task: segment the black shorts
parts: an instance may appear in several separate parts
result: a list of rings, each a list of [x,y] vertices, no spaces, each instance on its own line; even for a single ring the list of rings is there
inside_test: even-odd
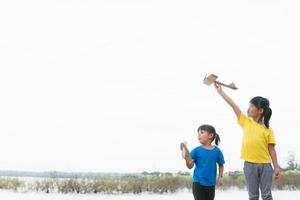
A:
[[[193,189],[193,195],[195,200],[214,200],[215,194],[215,186],[203,186],[196,182],[193,182],[193,186],[192,191]]]

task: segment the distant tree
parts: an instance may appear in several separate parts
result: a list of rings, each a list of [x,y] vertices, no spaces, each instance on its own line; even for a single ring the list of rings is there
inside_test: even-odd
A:
[[[162,173],[158,171],[153,171],[155,172],[151,172],[150,175],[155,176],[162,176]]]
[[[297,163],[294,153],[290,152],[289,153],[287,160],[287,169],[290,170],[300,170],[300,164],[298,163]]]
[[[179,171],[175,174],[182,176],[190,176],[191,175],[190,172],[186,171],[182,172],[184,171]]]
[[[174,175],[170,172],[166,172],[162,175],[167,176],[172,176]]]
[[[144,171],[141,173],[143,176],[147,176],[151,173],[146,172],[148,171]]]

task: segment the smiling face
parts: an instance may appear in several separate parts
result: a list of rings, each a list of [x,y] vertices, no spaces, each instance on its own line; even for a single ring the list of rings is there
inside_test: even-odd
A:
[[[208,132],[204,130],[199,130],[198,133],[198,141],[203,145],[211,144],[213,138],[213,134]]]

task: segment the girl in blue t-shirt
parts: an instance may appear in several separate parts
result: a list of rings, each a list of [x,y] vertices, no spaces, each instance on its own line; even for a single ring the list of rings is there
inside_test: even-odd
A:
[[[198,133],[198,139],[201,145],[195,148],[189,153],[186,146],[183,143],[180,148],[185,152],[183,156],[186,162],[186,166],[191,169],[195,166],[192,181],[193,179],[193,187],[192,189],[195,200],[213,200],[215,195],[215,189],[217,173],[217,163],[219,167],[218,185],[222,186],[222,180],[224,168],[223,164],[225,163],[222,151],[216,146],[211,144],[215,139],[215,144],[218,145],[220,141],[220,137],[216,132],[214,127],[206,124],[199,127],[197,131]]]

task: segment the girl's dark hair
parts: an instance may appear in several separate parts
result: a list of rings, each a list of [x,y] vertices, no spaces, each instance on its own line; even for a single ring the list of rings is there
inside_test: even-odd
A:
[[[221,140],[220,141],[220,137],[218,133],[217,135],[215,128],[213,126],[206,124],[202,125],[197,129],[197,132],[202,131],[200,130],[205,131],[206,131],[211,134],[213,134],[213,138],[212,141],[216,140],[215,141],[215,144],[218,146]]]
[[[270,107],[270,103],[268,99],[260,96],[253,97],[250,101],[253,105],[259,109],[263,109],[263,111],[261,119],[267,128],[269,128],[269,123],[272,113],[272,109]]]

